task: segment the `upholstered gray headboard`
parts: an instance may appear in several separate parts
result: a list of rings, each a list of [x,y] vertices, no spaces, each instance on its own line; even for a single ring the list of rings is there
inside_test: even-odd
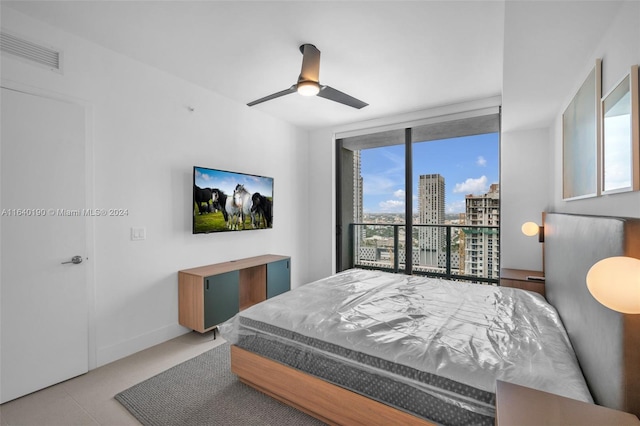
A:
[[[624,315],[606,308],[592,297],[586,286],[586,275],[591,266],[599,260],[612,256],[627,256],[640,258],[640,219],[623,218],[547,213],[545,217],[544,234],[544,261],[546,281],[545,290],[548,301],[557,309],[566,328],[593,397],[597,404],[633,413],[640,416],[640,315]]]

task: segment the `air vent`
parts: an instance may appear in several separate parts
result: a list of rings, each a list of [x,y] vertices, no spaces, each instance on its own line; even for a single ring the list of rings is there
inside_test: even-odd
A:
[[[61,52],[55,50],[50,48],[24,39],[13,34],[2,31],[0,41],[0,49],[3,53],[7,53],[28,61],[34,63],[41,65],[53,70],[61,71]]]

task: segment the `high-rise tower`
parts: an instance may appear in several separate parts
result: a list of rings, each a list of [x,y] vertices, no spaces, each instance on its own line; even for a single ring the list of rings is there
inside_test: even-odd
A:
[[[465,237],[465,274],[488,278],[499,278],[499,234],[497,229],[484,229],[478,231],[470,230]],[[499,184],[492,184],[488,193],[479,196],[471,195],[465,195],[466,211],[465,223],[469,225],[488,226],[498,226],[500,222],[500,203]]]
[[[427,175],[420,175],[418,188],[419,198],[419,224],[442,225],[445,223],[445,182],[444,177],[439,174],[429,174]],[[439,256],[444,250],[446,242],[446,235],[444,227],[419,227],[419,239],[420,261],[421,265],[437,267],[440,266],[438,260]]]
[[[353,201],[354,205],[354,222],[359,223],[363,222],[363,179],[361,173],[361,151],[356,149],[353,153],[353,167],[354,189],[354,197]]]

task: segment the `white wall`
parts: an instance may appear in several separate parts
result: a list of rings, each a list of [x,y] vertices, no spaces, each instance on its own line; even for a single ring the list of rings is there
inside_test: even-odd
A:
[[[95,299],[91,309],[92,345],[91,367],[101,365],[189,331],[177,325],[177,270],[266,253],[292,255],[292,287],[309,281],[308,263],[308,133],[200,87],[71,35],[59,31],[5,7],[2,11],[2,28],[64,50],[64,73],[60,74],[3,56],[2,61],[2,83],[33,87],[36,92],[57,94],[65,98],[78,99],[90,105],[93,115],[91,145],[94,153],[92,190],[95,208],[126,208],[130,214],[121,218],[95,218],[94,225],[93,265],[96,279],[91,284]],[[192,169],[196,165],[275,177],[274,228],[270,230],[204,235],[191,235]],[[146,227],[147,240],[130,241],[130,227]]]
[[[615,194],[580,200],[562,201],[562,112],[570,102],[582,81],[593,66],[596,58],[602,58],[603,76],[603,94],[608,93],[621,78],[628,74],[632,65],[640,63],[640,2],[631,1],[625,3],[613,23],[604,34],[600,45],[594,46],[593,57],[585,58],[584,74],[576,76],[576,87],[566,87],[566,97],[562,110],[558,111],[552,127],[552,139],[553,147],[551,161],[554,179],[550,183],[552,197],[550,201],[551,209],[558,212],[631,217],[640,217],[640,192]]]
[[[523,130],[503,133],[501,139],[501,267],[542,271],[542,247],[537,237],[527,237],[521,231],[522,224],[529,221],[542,224],[542,212],[548,210],[548,189],[551,179],[549,175],[550,131],[546,129]]]
[[[558,88],[558,95],[563,99],[561,108],[553,112],[555,119],[546,127],[540,128],[539,124],[532,129],[524,127],[516,131],[503,132],[501,143],[501,196],[502,206],[501,263],[502,267],[540,270],[542,266],[542,252],[536,238],[526,237],[520,232],[520,224],[530,220],[540,223],[540,215],[542,211],[634,217],[640,217],[640,192],[626,193],[573,201],[562,201],[562,114],[598,58],[603,58],[603,93],[607,93],[630,69],[631,65],[640,63],[640,3],[631,1],[623,4],[611,25],[602,29],[601,41],[593,46],[591,55],[583,58],[584,68],[567,86]],[[504,109],[508,108],[508,100],[514,97],[505,91],[503,95],[505,102]],[[509,51],[506,42],[505,64],[513,53]],[[510,77],[509,70],[505,70],[504,77],[507,82]]]
[[[310,132],[309,158],[313,160],[309,162],[309,192],[311,196],[313,207],[310,211],[309,228],[310,232],[309,237],[310,248],[309,275],[310,281],[326,277],[335,271],[335,183],[335,143],[332,130],[326,129]]]

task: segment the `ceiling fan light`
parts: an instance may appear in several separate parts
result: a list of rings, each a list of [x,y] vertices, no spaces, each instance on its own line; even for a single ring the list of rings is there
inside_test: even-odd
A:
[[[297,84],[297,91],[300,95],[305,96],[314,96],[318,94],[320,90],[320,87],[318,83],[313,81],[302,81]]]

